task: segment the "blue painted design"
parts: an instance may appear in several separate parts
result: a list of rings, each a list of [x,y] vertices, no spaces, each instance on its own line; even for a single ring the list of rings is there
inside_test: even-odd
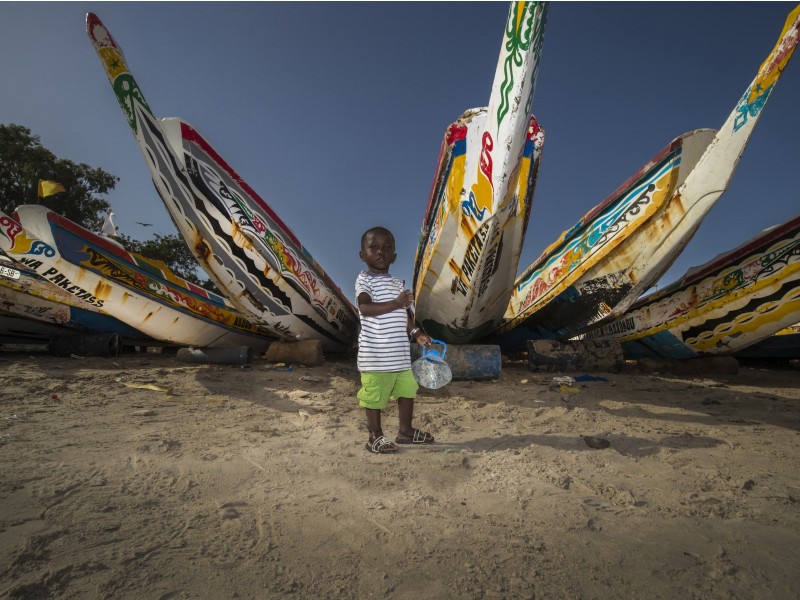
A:
[[[55,256],[55,250],[50,246],[46,243],[42,241],[33,241],[30,251],[26,254],[37,255],[41,255],[43,254],[47,257],[51,257],[51,258]]]
[[[487,210],[485,207],[479,211],[477,207],[477,203],[474,194],[471,190],[469,194],[469,199],[461,203],[462,211],[466,217],[472,217],[479,221],[482,221]]]
[[[625,359],[638,360],[648,358],[652,359],[656,358],[660,358],[660,355],[652,351],[648,347],[637,340],[638,341],[633,341],[623,342],[621,345]]]
[[[125,338],[141,340],[152,340],[152,338],[144,334],[133,327],[115,318],[108,315],[71,306],[69,307],[70,317],[70,326],[79,328],[94,332],[116,333]]]
[[[737,114],[734,120],[733,129],[735,133],[742,127],[747,124],[749,117],[757,118],[769,97],[774,86],[774,84],[765,90],[751,102],[747,103],[746,99],[750,94],[750,90],[742,97],[736,109]],[[755,91],[761,91],[760,84],[756,83],[754,87]]]
[[[461,139],[457,140],[453,143],[452,149],[452,153],[454,157],[460,156],[466,154],[466,138]]]
[[[526,274],[525,278],[518,280],[516,291],[520,292],[538,278],[540,274],[554,264],[561,261],[569,252],[584,259],[611,226],[618,221],[623,214],[647,192],[647,188],[652,185],[671,170],[678,168],[681,162],[681,149],[667,156],[658,167],[654,169],[642,179],[640,184],[628,192],[625,196],[610,204],[602,214],[596,216],[588,225],[581,220],[562,236],[563,242],[561,246],[553,251],[542,265]],[[575,265],[570,264],[568,268],[572,270]],[[585,229],[583,235],[578,234]],[[579,252],[580,247],[583,251]]]
[[[534,147],[534,143],[532,139],[527,139],[523,149],[523,156],[527,158],[529,158],[532,156]]]
[[[637,340],[659,355],[667,358],[680,359],[696,357],[698,353],[689,347],[681,340],[669,331],[665,330],[639,339]]]

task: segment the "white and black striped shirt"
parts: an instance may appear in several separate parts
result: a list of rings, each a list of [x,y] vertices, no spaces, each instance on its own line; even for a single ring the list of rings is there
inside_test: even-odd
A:
[[[407,329],[408,315],[404,307],[376,317],[366,317],[359,311],[361,326],[359,337],[358,359],[357,364],[360,372],[393,372],[411,369],[410,346]],[[358,305],[358,296],[365,292],[374,302],[384,302],[394,300],[404,289],[403,282],[388,274],[374,274],[363,270],[357,278],[355,286],[356,298],[356,305]]]

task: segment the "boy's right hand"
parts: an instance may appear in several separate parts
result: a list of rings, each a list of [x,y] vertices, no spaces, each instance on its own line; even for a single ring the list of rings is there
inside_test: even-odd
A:
[[[411,291],[406,289],[399,294],[395,300],[401,308],[407,308],[411,306],[413,302],[413,295]]]

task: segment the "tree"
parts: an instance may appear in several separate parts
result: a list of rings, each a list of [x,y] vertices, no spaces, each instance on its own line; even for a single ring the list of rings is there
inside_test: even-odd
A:
[[[119,178],[101,170],[82,163],[78,164],[66,159],[59,159],[50,151],[42,146],[40,138],[23,125],[0,125],[0,209],[10,215],[18,205],[38,202],[90,230],[99,231],[106,211],[110,206],[108,202],[96,194],[105,194],[114,188]],[[38,183],[40,179],[57,181],[65,187],[67,191],[42,199],[37,196]]]
[[[50,151],[42,146],[40,139],[24,126],[12,124],[6,125],[0,124],[0,209],[7,214],[12,214],[18,205],[37,202],[92,231],[99,233],[110,203],[97,194],[106,194],[113,190],[119,178],[100,169],[58,158]],[[162,261],[176,274],[198,285],[219,293],[211,280],[202,280],[197,276],[199,265],[182,239],[176,235],[157,235],[151,240],[142,242],[126,236],[115,236],[127,249],[148,258]],[[67,191],[45,198],[39,198],[37,192],[40,179],[56,181],[64,186]]]

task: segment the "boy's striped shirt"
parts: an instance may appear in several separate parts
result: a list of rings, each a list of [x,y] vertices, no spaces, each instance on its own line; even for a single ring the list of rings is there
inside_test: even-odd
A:
[[[358,350],[358,370],[364,372],[393,372],[411,369],[410,344],[407,331],[408,315],[405,307],[376,317],[366,317],[359,311],[361,326]],[[366,293],[373,302],[384,302],[394,300],[404,289],[403,282],[388,274],[373,274],[363,270],[356,279],[355,289],[357,306],[359,294]]]

